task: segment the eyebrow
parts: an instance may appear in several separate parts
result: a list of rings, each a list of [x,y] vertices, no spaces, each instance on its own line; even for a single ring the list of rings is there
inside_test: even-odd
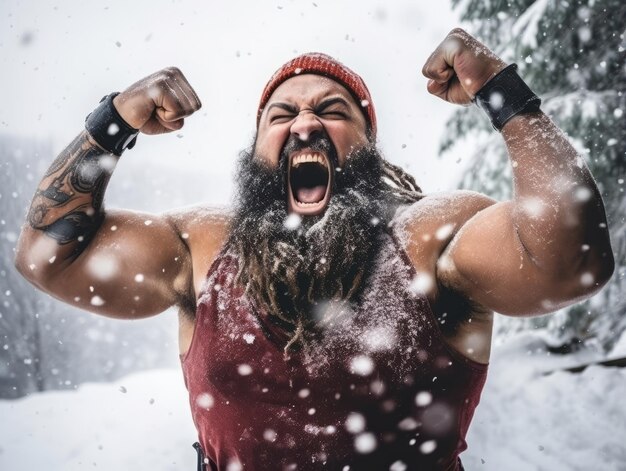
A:
[[[320,112],[333,105],[337,103],[341,104],[348,108],[349,108],[349,104],[348,103],[344,98],[340,97],[333,97],[335,98],[330,98],[323,101],[318,105],[315,109],[316,112]]]
[[[349,109],[349,104],[344,98],[340,97],[334,97],[322,101],[322,102],[315,107],[313,111],[316,113],[321,112],[333,105],[338,103],[343,105]],[[293,114],[298,114],[298,110],[296,106],[281,102],[275,102],[270,105],[268,109],[268,113],[272,108],[276,107]]]
[[[290,105],[286,103],[277,102],[272,104],[271,104],[268,109],[268,113],[272,108],[276,107],[284,110],[291,113],[295,114],[299,113],[296,107],[292,105]]]

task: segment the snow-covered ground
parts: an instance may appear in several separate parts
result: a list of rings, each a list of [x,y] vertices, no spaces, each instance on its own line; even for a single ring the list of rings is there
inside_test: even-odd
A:
[[[578,374],[560,371],[546,376],[543,372],[591,361],[594,353],[588,351],[566,356],[546,355],[543,340],[529,333],[508,340],[505,345],[495,347],[487,385],[468,436],[469,450],[461,456],[468,470],[517,471],[626,470],[626,408],[623,404],[626,393],[626,369],[593,366]],[[180,370],[156,370],[129,376],[115,383],[82,385],[76,392],[49,392],[14,401],[0,401],[0,469],[14,471],[44,469],[48,471],[97,470],[195,470],[195,453],[191,446],[196,437],[187,406],[187,398]]]
[[[531,333],[524,333],[494,349],[486,386],[467,438],[469,449],[461,456],[467,470],[571,471],[596,470],[607,471],[626,470],[626,368],[591,366],[579,374],[558,370],[599,360],[599,354],[586,349],[571,355],[550,355],[546,353],[545,344],[540,337]],[[623,341],[608,357],[623,356]]]
[[[90,384],[83,385],[74,392],[48,392],[13,401],[0,401],[0,471],[23,471],[30,470],[63,471],[86,470],[126,471],[161,470],[174,471],[195,469],[195,451],[191,446],[196,436],[189,409],[182,374],[179,370],[151,370],[126,377],[114,383]]]

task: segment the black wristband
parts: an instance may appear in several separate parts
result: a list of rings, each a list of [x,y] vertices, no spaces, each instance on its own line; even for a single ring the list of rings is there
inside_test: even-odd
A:
[[[519,114],[540,111],[541,99],[534,94],[528,86],[516,72],[517,68],[517,64],[512,64],[506,67],[484,85],[477,93],[473,101],[488,114],[495,129],[501,131],[503,127],[510,119]]]
[[[130,149],[135,145],[137,136],[139,131],[124,121],[115,108],[113,104],[113,99],[120,93],[116,92],[102,98],[98,107],[85,118],[85,128],[100,147],[113,154],[120,156],[125,149]]]

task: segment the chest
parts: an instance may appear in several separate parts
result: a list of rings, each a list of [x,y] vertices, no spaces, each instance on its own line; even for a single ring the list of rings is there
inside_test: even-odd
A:
[[[322,332],[312,337],[298,350],[283,352],[284,341],[269,319],[231,284],[237,266],[228,264],[216,270],[200,299],[193,345],[183,365],[195,420],[207,447],[219,461],[221,453],[238,453],[242,462],[246,460],[241,451],[242,436],[254,459],[269,449],[272,460],[290,457],[333,453],[338,461],[354,459],[354,435],[363,432],[379,441],[380,460],[406,455],[407,459],[417,459],[413,447],[416,435],[427,441],[437,438],[438,450],[428,460],[447,460],[459,445],[462,431],[459,426],[484,378],[484,370],[475,370],[448,348],[439,333],[427,300],[412,287],[413,271],[409,262],[391,245],[380,257],[379,265],[367,280],[364,295],[356,303],[327,306],[334,311]],[[381,462],[381,469],[388,469],[391,463]]]

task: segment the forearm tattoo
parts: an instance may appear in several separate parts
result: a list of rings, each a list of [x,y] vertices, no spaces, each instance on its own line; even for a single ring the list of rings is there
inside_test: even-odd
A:
[[[108,153],[89,141],[87,133],[83,131],[55,160],[46,173],[32,201],[27,219],[32,228],[43,232],[54,239],[61,245],[75,243],[78,252],[90,241],[101,223],[104,215],[102,207],[104,192],[117,158],[113,155]]]

